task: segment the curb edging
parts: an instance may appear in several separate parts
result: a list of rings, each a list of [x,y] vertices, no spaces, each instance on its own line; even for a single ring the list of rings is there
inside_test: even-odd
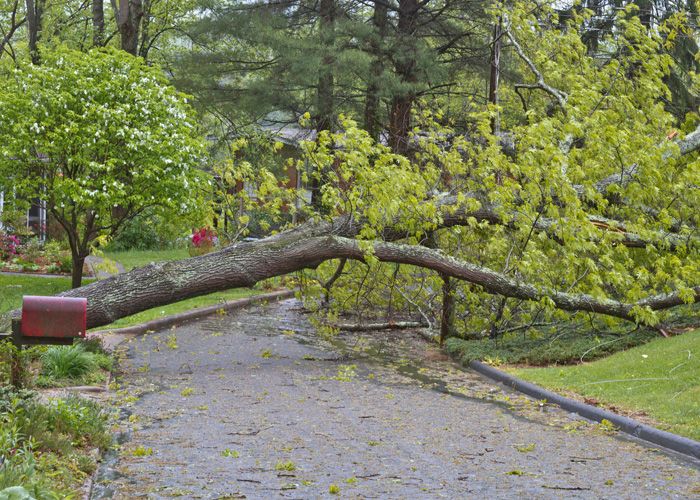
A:
[[[136,325],[120,328],[88,332],[88,337],[104,336],[108,335],[123,336],[135,336],[143,334],[149,331],[156,331],[165,329],[172,326],[196,320],[216,313],[221,310],[228,311],[238,309],[261,302],[273,300],[281,300],[293,297],[296,292],[293,290],[282,290],[274,292],[256,295],[195,309],[167,316]]]
[[[633,419],[613,413],[609,411],[568,398],[521,379],[478,361],[471,361],[469,364],[470,368],[487,377],[534,398],[552,403],[568,411],[573,412],[587,419],[600,422],[604,419],[609,421],[622,431],[637,438],[700,460],[700,442],[646,425]]]

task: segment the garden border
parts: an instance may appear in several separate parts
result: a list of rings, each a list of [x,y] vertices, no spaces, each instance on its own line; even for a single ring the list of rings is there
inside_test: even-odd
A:
[[[700,459],[700,442],[647,425],[628,417],[622,416],[607,410],[565,397],[536,385],[518,378],[479,361],[470,361],[469,367],[479,373],[510,388],[534,398],[555,404],[563,409],[577,414],[587,419],[600,422],[604,419],[609,421],[616,426],[623,432],[639,439],[674,451],[696,459]]]

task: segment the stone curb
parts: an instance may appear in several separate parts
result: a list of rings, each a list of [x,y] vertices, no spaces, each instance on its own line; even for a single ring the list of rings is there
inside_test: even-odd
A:
[[[568,411],[573,412],[587,419],[600,422],[604,419],[608,420],[622,431],[637,438],[700,460],[700,442],[652,427],[627,417],[559,395],[534,384],[525,381],[478,361],[472,361],[468,364],[472,369],[485,376],[536,399],[553,403]]]
[[[135,336],[143,334],[149,331],[156,331],[165,329],[180,324],[192,321],[214,314],[220,310],[228,311],[238,309],[261,302],[273,300],[280,300],[292,297],[296,294],[294,290],[282,290],[273,292],[230,301],[167,316],[136,325],[122,328],[88,332],[88,337],[107,336]],[[113,344],[107,347],[114,347]]]

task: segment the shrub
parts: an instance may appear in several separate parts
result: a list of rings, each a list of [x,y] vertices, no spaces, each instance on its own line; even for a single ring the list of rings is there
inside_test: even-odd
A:
[[[45,376],[58,379],[65,378],[75,379],[85,374],[95,367],[95,355],[87,351],[80,343],[72,346],[55,346],[48,349],[41,357],[43,366],[42,372]]]
[[[9,235],[4,232],[0,231],[0,260],[7,260],[17,255],[17,250],[20,245],[20,241],[18,237],[14,235]]]

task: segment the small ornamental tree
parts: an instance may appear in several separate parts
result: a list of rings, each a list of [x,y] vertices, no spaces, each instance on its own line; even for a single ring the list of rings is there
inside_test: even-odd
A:
[[[26,199],[39,198],[46,202],[47,209],[64,229],[73,254],[72,286],[81,286],[83,264],[96,240],[114,236],[126,222],[149,208],[174,216],[190,212],[197,204],[197,166],[204,150],[203,142],[197,136],[191,110],[184,96],[171,87],[160,69],[147,66],[143,60],[117,50],[98,49],[85,53],[62,49],[59,53],[45,54],[42,66],[30,66],[14,70],[0,91],[0,174],[5,188]]]

